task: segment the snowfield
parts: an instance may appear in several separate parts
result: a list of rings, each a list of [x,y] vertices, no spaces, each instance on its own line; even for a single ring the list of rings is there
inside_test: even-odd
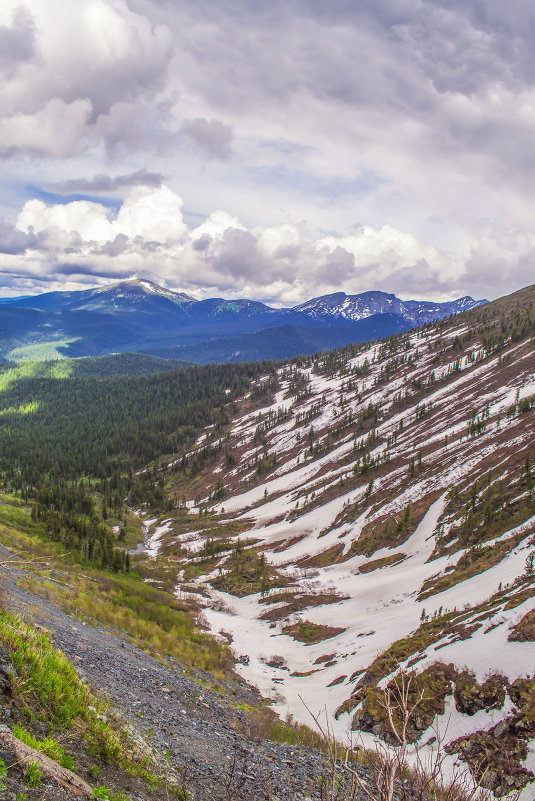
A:
[[[310,711],[327,715],[334,734],[344,742],[350,737],[353,711],[334,715],[354,693],[356,683],[380,654],[402,638],[411,638],[424,621],[459,614],[471,631],[464,640],[452,635],[451,626],[417,653],[414,669],[420,673],[436,661],[472,671],[480,684],[489,674],[499,673],[510,682],[535,675],[535,641],[509,639],[512,631],[535,607],[535,582],[530,581],[528,562],[535,549],[535,498],[529,465],[534,462],[535,415],[529,404],[535,395],[535,357],[532,339],[506,343],[497,353],[476,338],[459,353],[454,343],[471,336],[469,325],[448,322],[363,348],[332,369],[318,360],[278,369],[278,388],[263,406],[251,408],[250,395],[230,425],[219,460],[203,475],[204,491],[197,507],[188,497],[190,519],[200,522],[172,542],[179,542],[187,559],[200,560],[209,538],[202,530],[202,511],[210,508],[206,528],[238,526],[216,562],[192,580],[203,590],[203,616],[212,632],[230,634],[234,655],[249,657],[235,669],[269,699],[280,714],[311,725]],[[238,540],[254,541],[278,578],[267,592],[254,588],[234,595],[211,585],[233,571],[233,549]],[[500,709],[480,710],[471,717],[458,711],[450,694],[445,711],[419,739],[425,743],[437,729],[443,744],[490,727],[516,712],[509,695]],[[172,518],[151,522],[146,551],[155,558],[169,540]],[[304,643],[282,630],[305,620],[327,636]],[[334,598],[285,610],[302,595]],[[218,478],[225,483],[225,497],[212,504],[208,499]],[[535,751],[531,740],[525,767],[535,770]],[[214,432],[207,430],[194,447],[213,441]],[[522,792],[523,801],[535,798],[533,784]],[[261,460],[273,456],[266,474],[261,473]],[[360,733],[367,744],[375,735]],[[450,771],[458,758],[448,757]],[[224,452],[235,456],[226,465]],[[301,390],[291,390],[297,377]],[[403,530],[403,515],[411,524]]]

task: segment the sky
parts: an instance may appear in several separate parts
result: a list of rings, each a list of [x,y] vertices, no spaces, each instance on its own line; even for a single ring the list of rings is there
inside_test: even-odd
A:
[[[447,300],[467,294],[492,299],[534,282],[535,135],[535,7],[532,0],[280,0],[75,0],[2,0],[0,10],[0,297],[26,295],[61,289],[80,289],[132,278],[146,278],[197,297],[249,297],[284,306],[334,291],[354,293],[377,289],[408,298]]]

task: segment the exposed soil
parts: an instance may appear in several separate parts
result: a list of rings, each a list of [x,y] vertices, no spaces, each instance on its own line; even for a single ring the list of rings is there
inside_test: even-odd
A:
[[[294,597],[289,593],[285,594],[276,594],[266,599],[260,599],[264,603],[276,603],[281,601],[285,601],[284,606],[269,610],[260,616],[260,620],[273,621],[277,621],[282,620],[292,614],[317,606],[321,606],[330,604],[334,604],[346,599],[348,597],[332,593],[323,593],[315,594],[305,593],[296,593]]]

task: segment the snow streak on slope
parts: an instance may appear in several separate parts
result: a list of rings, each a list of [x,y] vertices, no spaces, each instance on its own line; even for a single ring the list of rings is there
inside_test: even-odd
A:
[[[277,710],[310,724],[307,706],[314,712],[326,708],[338,737],[345,738],[363,701],[358,682],[367,676],[381,686],[389,671],[379,673],[377,655],[406,638],[405,650],[396,650],[398,661],[421,674],[437,662],[454,665],[453,677],[466,668],[480,684],[489,672],[499,673],[509,684],[534,673],[535,647],[529,627],[535,604],[532,564],[535,551],[535,494],[531,469],[534,436],[535,358],[532,335],[491,337],[493,329],[468,316],[365,347],[343,350],[312,359],[295,360],[264,379],[245,400],[225,436],[211,428],[197,447],[212,443],[216,461],[195,483],[196,505],[189,507],[190,531],[165,543],[168,548],[180,546],[183,562],[196,565],[196,586],[206,594],[204,616],[213,632],[224,632],[237,656],[248,656],[237,669],[275,703]],[[499,708],[465,715],[449,696],[435,724],[446,728],[446,742],[488,727],[510,714],[514,690]],[[270,569],[257,560],[262,553]]]

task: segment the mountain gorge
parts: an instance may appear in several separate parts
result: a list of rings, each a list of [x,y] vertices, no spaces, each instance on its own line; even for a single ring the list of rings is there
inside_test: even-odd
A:
[[[5,361],[11,360],[98,356],[127,351],[144,352],[156,356],[200,363],[252,360],[266,358],[284,358],[394,334],[429,321],[442,318],[485,302],[466,297],[450,302],[401,301],[393,295],[380,292],[367,292],[360,295],[337,293],[312,300],[293,308],[273,308],[257,301],[213,299],[199,301],[186,294],[167,290],[147,280],[132,280],[90,290],[54,292],[28,298],[3,299],[0,305],[0,354]]]

